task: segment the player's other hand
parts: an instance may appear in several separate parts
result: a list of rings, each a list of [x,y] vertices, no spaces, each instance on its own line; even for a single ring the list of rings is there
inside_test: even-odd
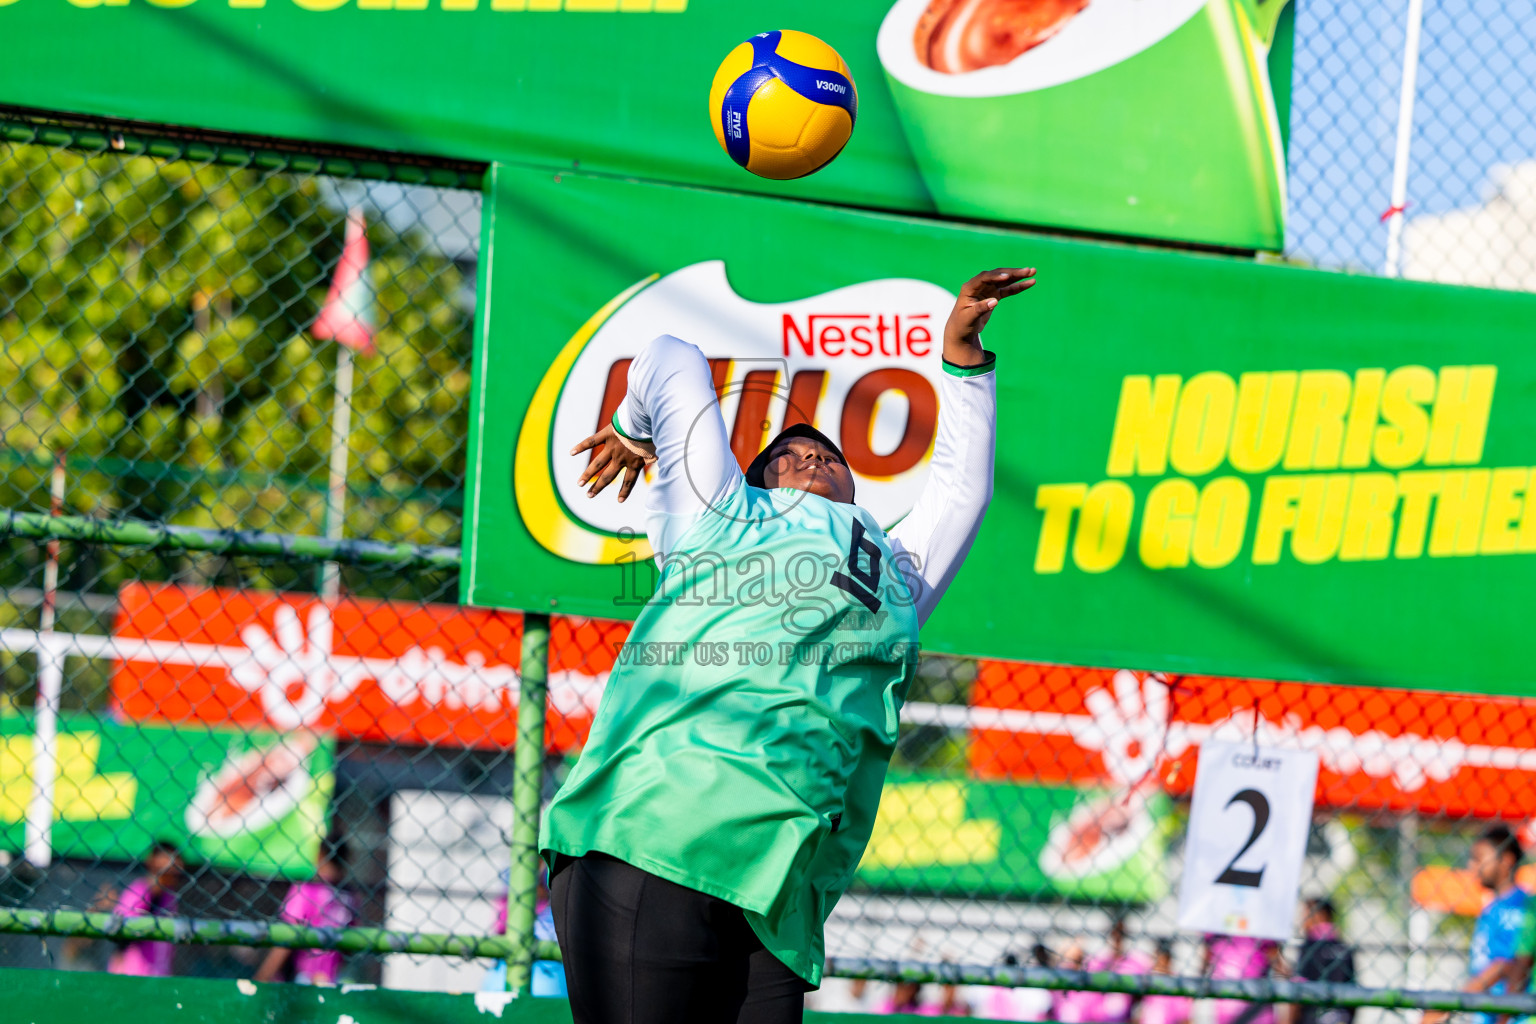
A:
[[[980,335],[1000,301],[1030,288],[1035,284],[1036,268],[999,268],[978,274],[964,284],[946,325],[944,339],[944,359],[961,366],[979,365],[984,358]]]
[[[617,495],[619,503],[625,501],[633,489],[644,467],[656,459],[654,444],[624,439],[609,422],[597,432],[576,445],[570,452],[574,456],[592,449],[593,455],[578,479],[578,483],[588,487],[587,497],[594,497],[605,489],[622,474],[623,478]]]

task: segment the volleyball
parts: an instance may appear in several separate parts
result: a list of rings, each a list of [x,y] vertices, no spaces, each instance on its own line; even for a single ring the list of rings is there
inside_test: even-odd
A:
[[[834,48],[813,35],[793,30],[779,30],[758,34],[731,50],[716,72],[710,94],[710,111],[718,143],[737,164],[759,176],[779,180],[793,179],[812,174],[832,161],[849,141],[856,119],[857,95],[850,69]]]

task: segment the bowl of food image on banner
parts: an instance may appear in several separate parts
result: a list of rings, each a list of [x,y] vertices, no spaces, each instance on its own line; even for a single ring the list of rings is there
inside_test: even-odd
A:
[[[282,848],[292,848],[298,862],[313,863],[313,856],[301,853],[321,838],[330,785],[330,774],[317,761],[319,745],[313,733],[297,732],[277,737],[264,737],[248,747],[233,747],[221,767],[202,778],[186,811],[186,828],[203,853],[221,860],[259,852],[269,859]]]
[[[896,0],[879,29],[877,48],[917,164],[938,209],[946,214],[1258,248],[1278,248],[1283,242],[1285,195],[1283,146],[1266,62],[1285,0],[903,0]]]
[[[1157,831],[1158,821],[1148,796],[1161,800],[1161,795],[1137,790],[1095,794],[1079,802],[1068,815],[1053,825],[1039,856],[1039,867],[1045,875],[1058,884],[1073,883],[1123,870],[1135,870],[1136,863],[1144,858]],[[1143,870],[1153,868],[1152,863],[1141,864]]]

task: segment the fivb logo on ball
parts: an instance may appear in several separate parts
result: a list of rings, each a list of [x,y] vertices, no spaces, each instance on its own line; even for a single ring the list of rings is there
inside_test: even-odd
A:
[[[516,503],[531,534],[546,550],[580,563],[606,564],[650,556],[644,537],[644,501],[649,481],[642,479],[626,504],[617,503],[615,487],[590,500],[577,480],[586,456],[570,457],[569,450],[608,421],[626,392],[628,366],[643,345],[660,334],[671,334],[697,346],[710,361],[718,403],[734,456],[743,468],[785,425],[808,421],[840,444],[855,476],[858,502],[888,528],[909,512],[926,478],[936,429],[943,326],[955,295],[929,282],[907,279],[874,280],[786,303],[756,303],[735,293],[722,261],[709,261],[641,281],[606,303],[570,339],[541,379],[520,431],[514,465]]]

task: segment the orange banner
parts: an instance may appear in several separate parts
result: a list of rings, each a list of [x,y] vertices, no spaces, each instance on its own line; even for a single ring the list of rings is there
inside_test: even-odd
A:
[[[1198,744],[1208,737],[1238,741],[1256,735],[1263,744],[1318,750],[1321,764],[1316,801],[1334,808],[1413,810],[1432,815],[1525,818],[1536,814],[1536,701],[1318,684],[1287,683],[1194,676],[1168,676],[982,660],[973,693],[971,763],[977,775],[1087,784],[1135,785],[1154,779],[1173,795],[1186,795],[1193,785]]]
[[[313,595],[131,583],[121,590],[112,646],[115,661],[111,689],[122,713],[129,718],[326,730],[345,740],[508,748],[515,740],[522,622],[520,613],[347,597],[329,605]],[[556,617],[551,626],[549,745],[556,750],[574,750],[583,740],[628,624]]]
[[[1521,818],[1536,817],[1536,700],[1130,672],[982,660],[968,708],[912,704],[903,717],[916,722],[928,716],[970,729],[970,764],[978,777],[1062,784],[1158,787],[1185,796],[1193,785],[1197,748],[1205,738],[1244,739],[1255,735],[1265,744],[1318,750],[1321,762],[1317,802],[1330,807]],[[312,595],[133,583],[123,587],[112,644],[114,697],[127,718],[326,730],[345,740],[510,748],[515,738],[522,615],[456,606],[344,598],[330,606]],[[628,623],[557,616],[552,619],[548,743],[553,750],[574,751],[584,740]]]

